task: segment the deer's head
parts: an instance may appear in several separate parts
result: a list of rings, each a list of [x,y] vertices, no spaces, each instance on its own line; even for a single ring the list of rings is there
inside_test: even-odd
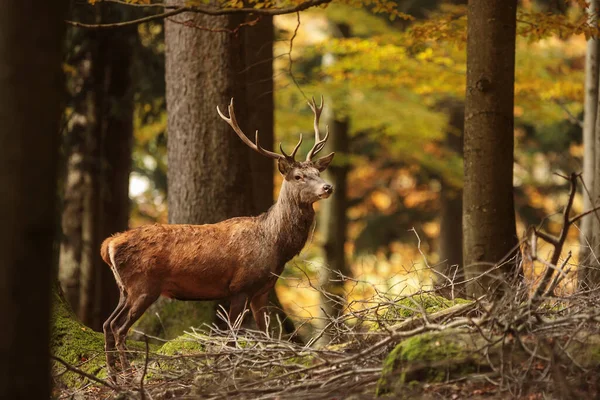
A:
[[[312,160],[314,156],[323,149],[329,135],[328,128],[324,137],[320,139],[319,124],[320,115],[323,109],[323,97],[318,107],[313,97],[309,104],[314,114],[314,120],[315,142],[308,154],[305,161],[296,161],[295,156],[302,142],[302,134],[291,154],[287,155],[280,144],[281,154],[266,150],[259,145],[258,131],[256,131],[254,144],[243,132],[236,121],[232,99],[228,109],[230,117],[224,116],[217,105],[217,110],[221,118],[225,120],[233,129],[244,143],[259,153],[270,158],[277,160],[278,168],[284,179],[284,184],[288,194],[304,203],[313,203],[321,199],[328,198],[333,192],[333,186],[322,179],[320,175],[329,165],[333,159],[334,153],[329,154],[316,160]]]

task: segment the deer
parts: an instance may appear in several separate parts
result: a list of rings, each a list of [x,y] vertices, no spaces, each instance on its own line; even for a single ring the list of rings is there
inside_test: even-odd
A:
[[[308,103],[314,115],[314,144],[304,161],[296,161],[295,156],[302,143],[302,135],[289,156],[279,144],[281,154],[264,149],[260,144],[257,129],[254,142],[245,135],[236,120],[233,97],[228,107],[229,118],[217,107],[217,112],[247,146],[262,155],[275,160],[283,180],[277,200],[267,211],[257,216],[237,217],[212,224],[197,225],[183,224],[161,224],[147,225],[112,235],[101,244],[101,257],[112,270],[120,293],[118,305],[103,325],[107,367],[110,376],[114,379],[118,351],[121,369],[131,368],[127,359],[125,342],[129,329],[160,296],[180,300],[208,301],[230,299],[228,318],[234,322],[246,308],[247,302],[259,330],[266,331],[266,309],[269,291],[273,288],[286,263],[299,253],[305,245],[315,218],[314,203],[333,194],[333,186],[319,177],[335,157],[333,152],[318,159],[312,160],[323,148],[329,136],[329,128],[321,139],[319,120],[324,104],[322,96],[318,107],[313,97]]]

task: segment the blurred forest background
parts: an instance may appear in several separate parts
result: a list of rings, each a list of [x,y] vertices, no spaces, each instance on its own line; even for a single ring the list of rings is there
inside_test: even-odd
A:
[[[190,48],[178,50],[167,78],[182,79],[184,63],[195,56],[199,76],[193,100],[182,100],[186,108],[172,125],[191,140],[215,140],[225,144],[238,140],[214,112],[216,105],[223,107],[230,95],[246,91],[246,100],[235,98],[244,130],[259,129],[263,146],[282,142],[287,149],[294,144],[299,132],[310,133],[312,118],[306,99],[325,94],[326,120],[332,132],[330,147],[337,155],[327,178],[337,187],[334,198],[318,204],[320,216],[308,245],[287,269],[275,288],[285,311],[297,323],[319,315],[323,306],[315,286],[335,286],[336,270],[353,279],[344,285],[347,298],[358,300],[371,297],[376,289],[403,295],[434,286],[436,277],[427,264],[456,275],[462,262],[462,143],[466,63],[466,7],[463,1],[391,1],[388,10],[337,3],[297,14],[251,18],[230,32],[207,32],[211,19],[183,22],[184,29],[210,43],[201,46],[208,54]],[[64,116],[65,162],[60,278],[67,299],[83,322],[99,330],[118,297],[111,272],[100,259],[97,249],[104,238],[115,232],[153,222],[209,223],[228,217],[262,212],[272,204],[280,179],[267,160],[254,160],[259,167],[235,177],[247,157],[260,158],[234,143],[239,154],[219,165],[220,172],[208,161],[193,161],[193,157],[212,151],[199,148],[185,168],[203,169],[199,172],[178,170],[172,180],[196,179],[210,187],[169,204],[168,165],[185,161],[168,161],[168,133],[164,21],[159,20],[123,28],[103,29],[69,28],[65,64],[69,97]],[[585,53],[585,9],[575,2],[551,1],[526,1],[521,3],[516,48],[514,194],[519,236],[548,217],[548,230],[558,234],[560,217],[556,214],[568,197],[567,182],[553,174],[582,170],[582,126]],[[77,21],[108,23],[141,16],[147,8],[110,4],[79,4],[72,10]],[[227,51],[246,56],[232,83],[214,81],[227,78],[223,70],[210,72],[206,69]],[[239,188],[239,178],[253,181],[254,197],[242,200],[246,204],[220,210],[212,204],[249,194]],[[571,230],[567,247],[575,253],[570,262],[576,265],[579,252],[578,231]],[[168,336],[170,314],[163,317],[163,326],[145,326],[155,334]],[[198,313],[184,320],[177,310],[177,331],[197,322]],[[223,49],[222,38],[244,44],[245,48]],[[169,206],[187,209],[174,215],[169,222]],[[577,197],[574,208],[582,212],[582,197]],[[226,93],[213,91],[215,87],[232,89]],[[574,273],[564,286],[572,289]]]
[[[2,281],[18,296],[5,303],[41,305],[46,288],[34,299],[25,295],[53,282],[54,329],[65,329],[59,343],[51,343],[57,357],[88,362],[81,352],[67,353],[67,328],[94,335],[113,311],[119,298],[113,274],[99,256],[101,241],[115,233],[151,223],[205,224],[266,211],[276,199],[281,179],[271,160],[250,151],[215,112],[235,97],[237,117],[245,133],[258,129],[266,149],[292,148],[300,132],[312,137],[312,115],[306,101],[324,96],[325,110],[322,120],[332,133],[324,152],[335,151],[335,159],[323,177],[336,188],[333,197],[316,204],[318,219],[303,251],[288,264],[269,301],[286,334],[323,346],[341,343],[345,337],[327,333],[328,328],[358,321],[357,313],[378,311],[383,301],[392,303],[415,294],[434,293],[456,305],[459,298],[501,299],[509,286],[537,310],[544,299],[591,292],[600,285],[596,255],[600,248],[600,219],[593,213],[571,217],[591,210],[600,196],[600,143],[598,110],[598,1],[568,0],[496,0],[467,5],[467,0],[223,1],[79,0],[61,2],[63,9],[19,10],[6,14],[11,18],[60,21],[65,27],[48,26],[47,37],[34,32],[20,41],[62,43],[61,69],[38,74],[32,65],[44,64],[42,51],[34,64],[20,54],[12,68],[42,84],[40,101],[32,105],[31,128],[51,131],[48,104],[61,109],[59,144],[50,137],[36,145],[30,156],[45,160],[44,149],[59,147],[60,153],[36,171],[24,167],[15,187],[23,188],[22,182],[58,181],[58,203],[47,202],[57,188],[41,185],[39,196],[7,197],[6,204],[18,204],[19,213],[6,212],[5,219],[41,241],[39,254],[6,240],[6,255],[29,265],[39,261],[59,268],[45,272],[38,287],[10,274]],[[217,311],[227,303],[159,300],[131,330],[136,339],[151,337],[156,343],[177,338],[191,326],[218,323]],[[60,226],[55,235],[19,220],[33,204],[46,209],[47,226]],[[15,89],[2,98],[6,120],[28,105],[27,91]],[[26,165],[7,157],[3,171]],[[52,95],[59,80],[45,81],[64,73],[59,96]],[[58,175],[43,175],[44,169],[59,164]],[[309,140],[298,151],[302,157],[312,145]],[[13,331],[5,342],[17,348]],[[37,360],[33,355],[21,364],[30,367]],[[41,238],[57,237],[54,248]],[[7,44],[0,52],[19,52]],[[18,340],[35,339],[33,331]],[[70,326],[58,324],[66,314]],[[480,95],[492,92],[493,102]]]

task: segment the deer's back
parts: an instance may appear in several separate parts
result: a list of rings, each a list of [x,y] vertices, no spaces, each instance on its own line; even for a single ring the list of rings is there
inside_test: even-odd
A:
[[[215,299],[227,297],[233,292],[245,291],[252,292],[270,278],[275,260],[272,247],[276,245],[269,239],[256,222],[256,218],[242,217],[208,225],[148,225],[124,232],[107,239],[108,250],[112,252],[117,270],[125,286],[130,286],[149,279],[153,280],[163,295],[174,298],[194,300],[207,299]]]

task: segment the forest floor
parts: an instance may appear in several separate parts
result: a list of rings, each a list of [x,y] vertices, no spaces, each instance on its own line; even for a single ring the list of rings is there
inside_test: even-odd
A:
[[[55,384],[54,397],[62,399],[303,399],[369,399],[373,398],[432,399],[529,399],[598,398],[600,378],[600,305],[588,295],[547,299],[543,302],[518,301],[515,292],[492,303],[461,300],[448,300],[430,293],[420,293],[399,299],[377,299],[377,305],[358,311],[354,310],[331,320],[326,329],[304,343],[298,343],[278,334],[269,335],[240,327],[239,321],[224,328],[191,329],[177,339],[156,346],[130,342],[130,357],[133,361],[133,368],[119,376],[117,385],[107,379],[103,364],[104,352],[87,357],[68,372],[61,362],[54,366]],[[83,372],[85,364],[95,357],[100,361],[93,371]],[[88,379],[92,372],[95,380]]]

